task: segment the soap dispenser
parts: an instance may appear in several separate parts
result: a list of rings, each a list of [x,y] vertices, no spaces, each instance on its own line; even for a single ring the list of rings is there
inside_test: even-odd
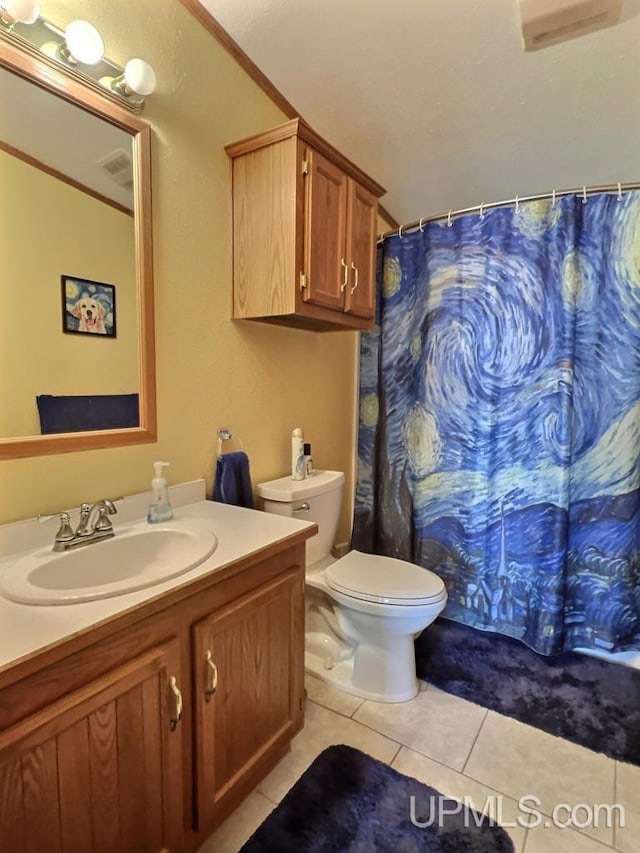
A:
[[[151,483],[151,501],[148,509],[147,520],[150,524],[166,522],[173,518],[173,513],[169,498],[167,483],[166,479],[162,475],[162,469],[170,464],[166,462],[159,461],[154,463],[155,475]]]

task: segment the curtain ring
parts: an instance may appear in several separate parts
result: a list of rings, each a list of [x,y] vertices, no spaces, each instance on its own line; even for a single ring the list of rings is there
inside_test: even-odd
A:
[[[377,245],[380,245],[384,243],[385,238],[384,234],[380,234],[377,240]]]
[[[555,208],[556,204],[556,192],[555,188],[552,192],[552,208]]]
[[[517,195],[515,198],[515,213],[518,214],[519,214],[520,210],[519,203],[519,198]]]
[[[582,198],[582,204],[587,204],[587,197],[586,190],[586,186],[583,185]]]
[[[423,221],[424,217],[421,217],[419,223],[419,228],[420,232],[423,232],[424,230],[423,225]]]
[[[452,227],[452,218],[451,220],[452,214],[452,210],[450,209],[448,213],[447,220],[447,225],[448,227]]]
[[[480,218],[483,219],[484,215],[484,202],[482,202],[479,208]]]
[[[617,199],[618,201],[622,201],[622,195],[621,184],[619,181],[617,184],[618,191],[617,194]]]
[[[399,238],[403,238],[402,230],[403,226],[401,224],[399,227],[398,234]]]

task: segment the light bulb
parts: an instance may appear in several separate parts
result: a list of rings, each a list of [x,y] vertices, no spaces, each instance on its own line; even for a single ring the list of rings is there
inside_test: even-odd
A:
[[[28,24],[33,24],[40,17],[40,3],[36,0],[4,0],[0,3],[0,7],[13,22]]]
[[[133,58],[126,63],[124,70],[124,77],[126,85],[134,92],[139,95],[144,96],[150,95],[156,89],[156,76],[152,66],[145,61],[139,58]]]
[[[70,23],[66,29],[65,34],[66,46],[71,56],[78,62],[88,65],[97,65],[104,56],[104,44],[102,38],[96,28],[88,22],[81,20],[77,20]]]

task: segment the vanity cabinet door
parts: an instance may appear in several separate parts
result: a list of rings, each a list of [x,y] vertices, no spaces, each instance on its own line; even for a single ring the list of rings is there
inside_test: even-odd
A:
[[[373,319],[375,312],[375,283],[376,265],[375,248],[377,220],[377,200],[375,196],[353,180],[349,180],[347,228],[347,255],[349,262],[349,272],[348,285],[345,289],[345,311],[366,319]]]
[[[302,568],[283,574],[202,620],[194,626],[194,663],[196,724],[195,749],[198,825],[201,830],[213,825],[242,798],[273,765],[275,755],[284,753],[290,740],[303,725],[304,671],[304,578]]]
[[[178,853],[182,848],[182,757],[180,725],[176,722],[177,698],[169,683],[173,677],[178,687],[178,640],[172,640],[143,654],[0,733],[0,848],[13,853],[139,853]]]
[[[344,295],[349,271],[346,248],[346,222],[348,187],[349,180],[345,174],[324,157],[311,149],[306,150],[307,171],[305,185],[305,241],[304,268],[306,275],[306,286],[303,291],[303,299],[315,305],[342,312],[344,308]]]

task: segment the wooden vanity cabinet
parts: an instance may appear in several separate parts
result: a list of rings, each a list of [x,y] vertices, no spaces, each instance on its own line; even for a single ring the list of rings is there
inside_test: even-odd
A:
[[[299,636],[303,631],[303,578],[296,572],[289,572],[199,621],[194,627],[196,739],[195,759],[198,819],[205,826],[210,826],[246,793],[246,784],[271,751],[282,752],[303,723],[303,667],[290,664],[300,658]]]
[[[0,673],[0,848],[16,853],[192,853],[280,759],[303,724],[304,663],[304,540],[315,531],[311,529],[110,619]]]
[[[3,849],[16,853],[88,853],[92,851],[140,851],[159,853],[182,849],[182,740],[175,724],[176,705],[166,687],[179,673],[178,641],[174,639],[151,649],[23,719],[0,734],[0,835]]]
[[[345,328],[364,329],[372,327],[375,311],[375,249],[378,201],[384,189],[320,137],[299,118],[277,128],[226,147],[232,162],[233,186],[233,267],[234,283],[233,318],[248,318],[322,330]]]

